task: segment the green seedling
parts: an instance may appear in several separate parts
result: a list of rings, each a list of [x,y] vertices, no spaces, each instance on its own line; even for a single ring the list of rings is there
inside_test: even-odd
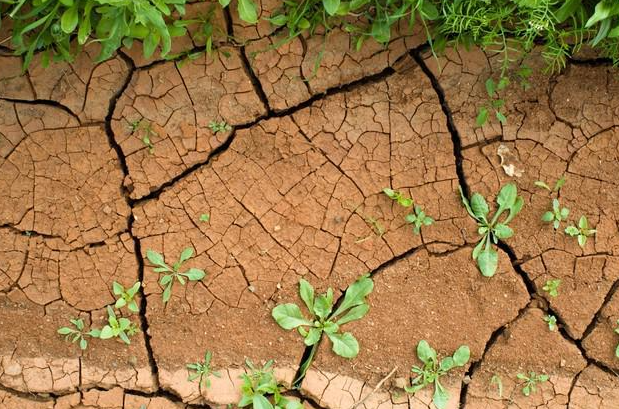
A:
[[[151,140],[151,136],[157,136],[157,132],[153,131],[151,124],[147,120],[141,119],[142,120],[135,121],[131,123],[131,129],[133,134],[139,131],[142,131],[142,136],[141,140],[144,145],[148,148],[149,154],[154,154],[154,146]]]
[[[204,213],[200,215],[199,220],[202,222],[209,222],[210,220],[210,214],[206,213]]]
[[[555,230],[559,229],[561,222],[567,220],[569,213],[569,209],[565,207],[561,207],[558,199],[553,198],[552,203],[552,210],[545,212],[542,216],[542,221],[549,223],[553,222],[553,226]]]
[[[191,268],[183,272],[179,271],[183,263],[193,256],[193,248],[188,247],[181,252],[179,260],[171,267],[166,264],[162,255],[154,250],[147,250],[146,255],[149,262],[157,267],[152,271],[163,274],[159,282],[164,287],[163,296],[164,305],[170,300],[172,289],[175,279],[182,285],[185,285],[186,279],[190,281],[197,281],[202,280],[205,276],[205,271],[195,268]]]
[[[542,382],[545,382],[549,380],[549,376],[545,374],[540,374],[538,375],[534,372],[530,371],[528,376],[522,373],[518,373],[517,376],[518,379],[524,381],[524,386],[523,384],[522,391],[523,395],[528,397],[531,393],[535,393],[537,389],[537,385]]]
[[[587,217],[583,215],[579,220],[578,227],[571,225],[565,228],[565,233],[573,237],[577,237],[578,243],[581,248],[585,247],[587,240],[587,238],[596,234],[596,229],[589,229]]]
[[[502,380],[500,376],[496,374],[495,374],[491,377],[490,382],[491,385],[496,385],[497,387],[498,393],[500,398],[502,399],[503,397],[503,385]]]
[[[224,121],[216,122],[218,121],[213,121],[209,122],[208,127],[210,128],[213,133],[217,133],[229,131],[233,128],[232,127]]]
[[[209,389],[211,385],[210,377],[211,375],[215,376],[219,378],[221,377],[220,373],[216,371],[212,371],[211,366],[212,354],[210,351],[206,351],[204,361],[188,364],[186,366],[188,370],[194,371],[194,373],[190,374],[187,381],[193,381],[199,378],[199,383],[201,386],[204,385]]]
[[[404,389],[409,393],[415,393],[430,384],[434,384],[433,404],[439,409],[444,409],[449,399],[449,395],[447,391],[440,382],[440,377],[446,374],[452,369],[458,367],[463,367],[469,361],[470,355],[469,347],[465,345],[460,346],[451,357],[446,357],[439,361],[436,352],[425,340],[421,340],[418,344],[417,349],[417,356],[424,364],[422,367],[414,366],[411,370],[415,375],[411,382],[411,386]]]
[[[104,339],[119,338],[127,344],[131,344],[129,337],[136,334],[139,330],[136,325],[132,323],[129,319],[122,317],[118,318],[111,307],[107,305],[108,319],[108,324],[104,326],[100,331],[96,329],[91,331],[93,337]]]
[[[551,315],[545,315],[543,318],[543,319],[548,325],[549,330],[551,331],[555,331],[557,328],[557,320],[555,316]]]
[[[241,375],[243,382],[241,389],[241,399],[238,404],[238,407],[246,407],[251,405],[253,409],[303,409],[303,405],[297,399],[288,399],[282,396],[281,392],[283,388],[279,385],[276,379],[272,368],[273,360],[269,360],[265,365],[260,368],[255,367],[251,361],[247,358],[246,365],[250,372]]]
[[[82,350],[86,350],[88,343],[85,337],[88,336],[95,337],[97,333],[92,330],[88,332],[84,332],[84,321],[80,318],[73,318],[75,319],[70,319],[70,321],[76,329],[68,327],[62,327],[57,330],[58,333],[65,336],[65,340],[75,343],[79,341],[79,345]]]
[[[498,208],[492,219],[488,219],[489,213],[489,207],[484,197],[478,193],[473,193],[470,203],[460,187],[460,193],[463,203],[469,215],[477,221],[478,227],[478,232],[482,237],[474,249],[472,255],[473,259],[477,261],[478,266],[482,274],[487,277],[491,277],[495,274],[498,264],[498,252],[494,249],[493,244],[497,244],[499,239],[506,239],[512,237],[513,231],[508,225],[515,216],[521,211],[524,204],[523,198],[517,195],[517,189],[516,185],[511,183],[504,186],[500,191],[496,199]],[[498,221],[500,217],[505,211],[509,212],[507,216],[502,222]]]
[[[551,189],[549,185],[543,181],[539,180],[535,182],[534,181],[534,185],[540,188],[542,188],[552,193],[556,193],[562,188],[566,181],[566,179],[563,175],[561,178],[556,181],[555,186]]]
[[[548,279],[542,289],[547,292],[548,292],[549,296],[553,297],[553,298],[558,296],[558,289],[561,283],[561,279]]]
[[[401,192],[388,188],[384,188],[383,193],[388,196],[391,200],[395,201],[401,206],[407,208],[413,206],[413,200],[410,198],[405,197]]]
[[[355,337],[349,332],[340,333],[341,326],[352,321],[358,320],[365,316],[370,309],[365,299],[373,290],[373,282],[367,274],[361,277],[346,290],[343,301],[333,313],[334,299],[333,288],[328,288],[327,292],[321,295],[315,296],[314,289],[308,281],[301,279],[299,283],[300,296],[309,311],[311,318],[307,319],[296,304],[292,303],[278,305],[272,311],[272,316],[281,327],[287,330],[297,329],[299,333],[303,338],[306,345],[316,347],[324,331],[332,343],[332,350],[338,355],[345,358],[355,358],[359,351],[359,344]]]
[[[405,217],[406,222],[412,225],[414,234],[419,234],[421,226],[428,226],[433,224],[434,220],[430,217],[427,216],[420,206],[416,205],[414,207],[414,213],[411,213],[406,216]]]
[[[496,83],[492,78],[488,78],[485,83],[486,92],[488,96],[488,102],[480,108],[476,120],[476,125],[480,127],[487,123],[490,113],[493,112],[495,117],[501,124],[506,125],[507,119],[501,111],[505,105],[505,101],[499,97],[499,93],[497,92],[504,90],[510,83],[509,77],[503,76]]]
[[[618,344],[615,351],[615,355],[618,359],[619,357],[619,344]],[[619,326],[613,330],[615,331],[615,333],[619,334]],[[618,321],[617,319],[617,324],[619,325],[619,319]]]
[[[115,304],[115,308],[119,309],[125,306],[131,311],[137,313],[139,312],[139,308],[135,297],[141,285],[139,281],[135,283],[131,288],[126,289],[120,284],[115,281],[113,283],[113,291],[115,295],[119,297]]]

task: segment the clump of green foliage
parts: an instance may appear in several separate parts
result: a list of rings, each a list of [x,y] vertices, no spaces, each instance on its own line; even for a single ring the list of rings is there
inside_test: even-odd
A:
[[[539,374],[539,375],[532,371],[530,371],[528,375],[522,373],[518,373],[517,376],[518,379],[524,382],[522,389],[522,394],[528,397],[531,393],[535,393],[537,390],[537,385],[542,382],[545,382],[549,380],[549,376],[545,374]]]
[[[548,279],[542,289],[547,292],[548,292],[549,296],[553,297],[553,298],[558,296],[558,289],[561,283],[561,279]]]
[[[534,185],[538,187],[546,190],[549,192],[554,193],[558,193],[561,188],[563,187],[567,180],[563,175],[562,177],[557,180],[554,187],[552,189],[546,182],[539,180],[535,182],[534,181]]]
[[[211,375],[215,376],[219,378],[221,377],[220,373],[211,369],[212,352],[206,350],[205,354],[204,361],[200,362],[192,363],[186,365],[187,369],[194,372],[188,376],[188,381],[193,381],[199,378],[199,384],[204,386],[209,389],[211,385],[210,377]]]
[[[511,183],[504,186],[500,191],[496,199],[498,207],[492,219],[489,219],[489,207],[484,197],[478,193],[472,194],[470,202],[466,197],[460,187],[460,193],[463,204],[470,216],[474,218],[478,224],[478,232],[482,237],[474,249],[472,256],[477,262],[479,268],[482,274],[487,277],[491,277],[495,274],[498,264],[498,252],[494,249],[493,244],[497,244],[499,239],[501,240],[509,238],[513,236],[513,231],[508,225],[521,210],[524,204],[523,198],[517,195],[517,186]],[[507,216],[500,222],[501,215],[508,210]]]
[[[200,215],[199,220],[202,222],[209,222],[210,220],[210,214],[208,213],[204,213]]]
[[[435,221],[430,217],[426,215],[421,206],[415,205],[413,199],[408,198],[398,191],[388,188],[384,188],[383,193],[404,208],[409,208],[414,205],[412,212],[405,216],[405,221],[409,224],[413,226],[413,234],[419,234],[422,226],[431,226]]]
[[[106,325],[100,330],[96,329],[91,330],[92,336],[102,339],[120,338],[125,344],[130,344],[130,337],[138,333],[139,329],[136,324],[131,322],[129,319],[122,317],[118,318],[111,307],[107,305],[108,319],[108,324]]]
[[[141,133],[141,140],[144,145],[148,148],[149,154],[154,154],[154,145],[152,142],[151,138],[158,135],[152,128],[152,126],[150,122],[144,119],[140,119],[142,120],[135,121],[131,123],[131,133],[134,134],[137,132]]]
[[[469,347],[465,345],[460,346],[452,356],[445,357],[439,361],[435,350],[431,348],[427,341],[421,340],[417,346],[417,356],[423,363],[423,367],[414,366],[411,370],[415,375],[411,382],[411,386],[404,389],[409,393],[414,393],[422,389],[428,385],[434,384],[433,404],[439,409],[444,409],[449,399],[449,395],[447,391],[440,382],[440,377],[444,375],[453,368],[464,366],[469,361],[470,355]]]
[[[555,331],[557,328],[557,320],[555,316],[553,315],[545,315],[543,318],[543,319],[548,325],[549,330],[551,331]]]
[[[355,337],[349,332],[341,333],[341,326],[352,321],[362,319],[370,310],[365,298],[373,291],[373,281],[366,275],[361,277],[346,290],[342,303],[333,312],[334,302],[334,293],[332,288],[328,288],[326,293],[316,296],[314,289],[308,281],[301,279],[299,283],[299,293],[310,315],[310,319],[306,318],[297,304],[291,303],[277,305],[272,311],[272,316],[281,327],[287,330],[296,329],[304,339],[304,343],[308,346],[317,346],[324,332],[331,341],[333,352],[345,358],[355,358],[359,351],[359,344]]]
[[[615,355],[618,359],[619,357],[619,344],[618,344],[615,351]],[[617,323],[618,327],[614,329],[615,333],[619,334],[619,320],[617,320]]]
[[[232,127],[224,121],[216,122],[218,121],[213,121],[209,122],[208,127],[210,128],[213,133],[217,133],[229,131],[233,128]]]
[[[131,288],[126,289],[120,284],[115,281],[113,283],[113,292],[118,298],[115,304],[115,308],[119,309],[126,306],[131,311],[135,313],[139,313],[139,308],[135,299],[135,297],[141,285],[139,281],[135,283]]]
[[[189,247],[184,249],[181,253],[178,261],[174,263],[172,267],[169,266],[165,263],[163,255],[153,250],[147,250],[146,255],[150,263],[156,266],[153,270],[154,272],[163,274],[159,282],[164,287],[163,296],[164,305],[170,300],[173,286],[176,279],[181,285],[185,285],[186,280],[193,281],[197,281],[201,280],[205,277],[205,273],[203,270],[195,268],[189,268],[188,270],[181,272],[180,270],[184,262],[185,262],[193,256],[193,247]]]
[[[553,198],[552,203],[552,210],[545,212],[542,216],[542,221],[549,223],[553,223],[554,230],[558,230],[561,222],[567,220],[569,213],[569,209],[565,207],[561,207],[558,199]]]
[[[479,127],[483,126],[488,120],[490,112],[493,111],[496,118],[502,124],[506,124],[507,118],[501,110],[505,106],[505,101],[499,97],[499,91],[503,90],[508,86],[510,81],[508,77],[501,77],[497,84],[492,78],[488,78],[485,83],[485,86],[488,97],[488,103],[482,106],[479,110],[476,120],[476,125]]]
[[[88,336],[93,337],[97,337],[98,333],[94,330],[86,332],[83,330],[85,329],[83,320],[80,318],[70,319],[70,323],[76,328],[75,329],[70,327],[62,327],[57,330],[58,333],[65,336],[65,340],[69,341],[73,343],[79,342],[80,349],[84,350],[88,347],[88,343],[85,337]]]
[[[279,384],[276,379],[272,368],[273,360],[270,360],[261,367],[257,367],[247,358],[246,365],[250,372],[241,375],[243,382],[241,389],[241,399],[238,404],[238,407],[243,408],[251,405],[253,409],[303,409],[303,406],[298,399],[288,399],[281,394],[283,388]]]
[[[565,233],[573,237],[577,237],[578,243],[580,247],[584,248],[586,244],[588,237],[592,236],[596,233],[596,229],[590,229],[588,223],[587,217],[583,215],[579,220],[578,227],[571,225],[565,228]]]

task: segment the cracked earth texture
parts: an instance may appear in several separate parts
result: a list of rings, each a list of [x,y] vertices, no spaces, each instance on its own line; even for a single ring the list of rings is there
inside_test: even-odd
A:
[[[223,30],[215,40],[222,51],[181,63],[141,57],[139,45],[123,50],[107,62],[95,64],[97,45],[88,46],[76,61],[42,68],[39,59],[21,76],[21,59],[0,51],[0,349],[0,409],[108,409],[225,408],[238,402],[245,357],[259,363],[274,357],[277,378],[290,389],[306,350],[298,334],[281,330],[269,315],[277,303],[298,302],[297,282],[304,277],[320,291],[333,286],[338,298],[360,274],[371,272],[375,285],[367,317],[345,326],[361,343],[360,355],[350,362],[334,355],[325,339],[298,390],[288,391],[310,409],[382,408],[432,409],[430,388],[409,396],[401,388],[409,379],[417,342],[425,338],[444,356],[465,343],[472,350],[470,363],[445,377],[450,409],[538,408],[609,409],[619,407],[619,361],[614,355],[619,307],[619,184],[618,79],[610,67],[585,60],[570,62],[565,72],[550,77],[534,74],[529,90],[506,90],[507,125],[491,121],[481,129],[472,127],[478,106],[485,101],[484,80],[498,70],[499,61],[478,50],[449,53],[437,60],[423,50],[424,34],[397,26],[386,49],[371,43],[356,53],[341,29],[310,38],[298,37],[278,49],[269,48],[283,39],[267,25],[248,26],[226,11],[213,16]],[[501,185],[514,181],[526,202],[523,212],[512,222],[516,235],[500,245],[497,276],[483,279],[470,255],[477,238],[476,226],[463,209],[457,191],[459,185],[493,199]],[[142,330],[129,344],[92,339],[86,352],[64,341],[55,331],[75,316],[98,328],[105,324],[105,307],[114,302],[111,281],[129,286],[140,279],[145,285],[138,295],[140,313],[129,316]],[[538,179],[552,183],[564,174],[568,180],[558,196],[574,221],[583,213],[598,232],[584,247],[539,220],[553,196],[532,183]],[[186,265],[206,270],[205,280],[174,286],[171,302],[164,306],[158,276],[144,256],[149,249],[161,252],[169,263],[187,246],[196,252]],[[407,212],[380,193],[387,186],[412,196],[436,222],[415,236],[403,220]],[[207,389],[187,380],[186,364],[200,359],[206,349],[213,351],[213,366],[223,374]],[[517,374],[533,371],[551,376],[529,397],[523,396]],[[562,279],[558,297],[551,297],[541,288],[550,277]],[[183,39],[174,51],[204,46],[198,35]],[[232,130],[213,134],[208,123],[224,120]],[[277,3],[260,1],[261,15],[269,17]],[[543,316],[556,315],[559,329],[550,332]],[[190,4],[189,15],[201,15],[209,4]],[[541,68],[542,58],[534,52],[527,64]],[[395,368],[394,375],[375,391],[375,386]],[[316,72],[314,66],[323,46],[325,52]],[[237,42],[227,43],[225,33],[233,34]],[[501,378],[501,392],[490,380]],[[148,135],[152,150],[142,141]]]

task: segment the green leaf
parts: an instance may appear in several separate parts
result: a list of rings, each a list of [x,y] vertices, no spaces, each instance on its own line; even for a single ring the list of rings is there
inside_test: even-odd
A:
[[[252,0],[238,0],[238,13],[240,18],[247,23],[254,24],[258,22],[257,8],[255,4]]]
[[[135,295],[138,291],[141,285],[141,281],[137,281],[131,288],[127,290],[127,294],[131,297],[134,297]]]
[[[388,188],[384,188],[383,191],[383,193],[393,200],[397,199],[397,195],[395,191],[392,189]]]
[[[143,39],[143,54],[146,59],[149,59],[153,55],[156,48],[158,46],[161,39],[160,35],[156,32],[151,32]]]
[[[541,220],[545,222],[552,222],[554,219],[554,213],[551,211],[546,211],[542,216]]]
[[[62,327],[58,329],[57,332],[62,335],[67,335],[75,331],[70,328],[66,327]]]
[[[205,276],[205,272],[202,270],[195,268],[190,268],[190,269],[183,273],[181,273],[191,281],[197,281],[202,280]]]
[[[311,327],[313,328],[310,328],[306,336],[304,341],[305,345],[310,346],[316,344],[320,339],[322,334],[322,330],[315,328]]]
[[[501,209],[508,209],[512,207],[516,203],[517,193],[517,188],[515,184],[509,183],[502,188],[497,198],[497,202]]]
[[[356,339],[352,334],[347,332],[342,334],[333,334],[327,333],[327,335],[333,344],[332,350],[338,355],[342,357],[350,359],[356,357],[359,351],[359,345]]]
[[[535,181],[534,184],[536,186],[545,189],[549,191],[551,191],[551,189],[545,182],[541,181]]]
[[[481,127],[486,124],[487,120],[488,120],[489,112],[487,108],[485,107],[480,108],[480,109],[476,118],[476,123],[477,127]]]
[[[451,357],[446,357],[442,359],[439,366],[441,370],[445,371],[446,372],[453,368],[455,364],[454,361],[455,360]]]
[[[292,303],[282,304],[275,307],[272,311],[272,316],[281,327],[287,330],[290,330],[304,325],[307,326],[311,326],[312,322],[306,319],[302,314],[298,306]]]
[[[475,260],[477,260],[479,256],[479,254],[483,248],[484,245],[486,241],[486,236],[484,236],[478,243],[475,247],[472,253],[472,258]]]
[[[325,10],[328,14],[332,16],[335,15],[340,5],[340,0],[322,0],[322,3]]]
[[[612,0],[600,0],[596,5],[594,13],[585,24],[585,28],[589,28],[599,22],[613,16],[619,12],[619,5],[616,1]]]
[[[113,283],[113,292],[115,295],[119,295],[123,294],[124,290],[124,287],[115,281]]]
[[[301,299],[302,299],[310,312],[313,312],[313,304],[315,295],[314,293],[314,289],[309,282],[303,279],[300,279],[299,284],[299,291]]]
[[[580,247],[583,248],[585,247],[587,239],[587,236],[583,234],[579,234],[577,240]]]
[[[163,300],[164,304],[168,302],[169,301],[171,297],[172,281],[170,281],[168,285],[165,288],[163,294]]]
[[[487,203],[485,199],[482,195],[478,193],[474,193],[471,198],[471,202],[470,203],[472,211],[477,219],[485,220],[489,212],[489,208]]]
[[[67,34],[71,34],[77,26],[78,22],[78,13],[77,4],[64,11],[61,18],[61,30]]]
[[[336,322],[339,325],[343,325],[349,322],[360,319],[366,315],[369,310],[369,305],[365,304],[361,304],[352,308],[343,316]]]
[[[432,348],[430,346],[426,340],[420,340],[417,346],[417,355],[420,360],[425,363],[432,362],[436,361],[437,357],[436,351]]]
[[[87,343],[86,339],[82,338],[81,337],[79,345],[81,349],[84,350],[87,348]]]
[[[469,361],[470,357],[470,350],[468,346],[464,345],[462,345],[457,349],[453,355],[454,364],[457,366],[463,366]]]
[[[267,398],[262,395],[258,394],[254,394],[252,401],[252,405],[253,409],[273,409],[273,405],[269,402]]]
[[[577,236],[580,232],[578,228],[574,226],[569,226],[565,228],[565,233],[573,237],[573,236]]]
[[[498,223],[497,223],[493,229],[494,234],[495,234],[498,239],[505,239],[509,238],[513,236],[513,230],[508,226],[504,224]]]
[[[109,339],[115,336],[114,335],[112,328],[108,325],[107,325],[102,328],[100,333],[99,336],[100,339]]]
[[[421,3],[421,7],[419,7],[419,11],[422,17],[426,20],[431,20],[429,21],[437,20],[439,16],[439,13],[437,7],[429,0],[425,0]]]
[[[494,95],[496,91],[496,88],[495,83],[492,78],[488,78],[485,83],[485,86],[488,96],[492,98]]]
[[[477,220],[477,218],[475,214],[473,212],[471,208],[470,204],[468,200],[465,196],[461,186],[458,187],[462,202],[465,208],[471,217],[472,217]]]
[[[581,6],[582,0],[566,0],[563,4],[555,13],[555,17],[559,23],[563,23],[568,18],[574,14],[577,9]]]
[[[114,305],[116,309],[119,309],[125,306],[126,304],[126,300],[123,298],[119,298]]]
[[[350,308],[365,303],[365,297],[372,292],[374,285],[372,279],[367,276],[362,276],[346,290],[345,296],[343,301],[333,315],[334,317]]]
[[[225,8],[229,5],[231,0],[219,0],[220,5],[224,8]]]
[[[492,247],[488,247],[483,249],[479,254],[477,260],[479,268],[483,276],[487,277],[491,277],[495,274],[498,264],[498,253]]]
[[[501,112],[500,111],[496,111],[495,114],[496,117],[499,122],[504,125],[507,123],[507,119],[505,115]]]
[[[151,250],[147,250],[146,255],[147,258],[151,264],[158,266],[165,267],[169,269],[169,267],[165,264],[163,256],[159,253],[155,251]]]
[[[183,263],[187,260],[193,256],[194,250],[192,247],[187,247],[182,251],[179,259],[179,263]]]
[[[449,398],[448,392],[444,388],[437,380],[435,383],[435,389],[433,397],[433,402],[435,406],[439,409],[445,409],[447,405]]]
[[[583,215],[579,220],[578,225],[579,228],[584,230],[588,228],[588,221],[586,217],[586,216]]]

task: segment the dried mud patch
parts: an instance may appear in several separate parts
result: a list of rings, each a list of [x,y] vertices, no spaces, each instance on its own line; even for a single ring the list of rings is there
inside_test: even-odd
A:
[[[181,64],[173,62],[168,62],[145,69],[135,71],[131,80],[116,105],[112,120],[112,130],[125,158],[129,174],[125,182],[132,198],[141,198],[177,177],[190,166],[206,161],[210,153],[225,142],[229,135],[229,131],[214,133],[209,127],[209,123],[223,121],[233,126],[247,123],[266,113],[236,50],[228,48],[228,56],[220,52]],[[152,148],[143,141],[145,137],[149,138]]]

